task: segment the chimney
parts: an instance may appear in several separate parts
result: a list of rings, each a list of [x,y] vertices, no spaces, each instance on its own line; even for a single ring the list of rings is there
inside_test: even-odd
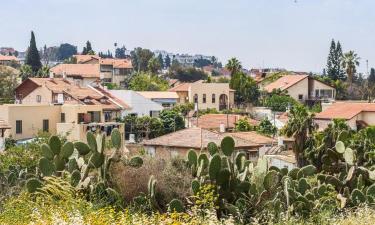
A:
[[[62,75],[62,76],[65,81],[66,77],[66,72],[64,71]]]
[[[50,79],[53,79],[54,77],[54,73],[50,71],[49,76]]]

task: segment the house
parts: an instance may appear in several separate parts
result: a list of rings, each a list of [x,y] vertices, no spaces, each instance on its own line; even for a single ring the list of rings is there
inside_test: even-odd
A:
[[[72,56],[76,59],[77,64],[60,64],[50,69],[53,77],[64,77],[65,74],[67,78],[72,77],[86,81],[83,84],[91,83],[93,81],[90,79],[99,80],[106,84],[111,83],[115,84],[119,86],[124,86],[125,78],[131,74],[133,70],[132,63],[130,59],[104,58],[102,58],[96,55],[76,55]]]
[[[281,77],[275,81],[263,87],[263,90],[269,93],[275,90],[279,90],[287,92],[287,94],[296,100],[304,103],[311,101],[315,102],[316,101],[334,101],[336,93],[335,88],[328,85],[322,82],[307,75],[286,75]]]
[[[356,130],[367,126],[371,126],[375,125],[375,103],[353,102],[338,102],[333,104],[329,107],[323,111],[315,115],[314,121],[318,126],[320,130],[325,129],[328,125],[330,123],[335,119],[344,119],[350,128]]]
[[[144,97],[145,98],[149,99],[161,105],[165,108],[171,108],[177,104],[178,100],[179,97],[177,93],[172,91],[138,91],[137,93]]]
[[[131,109],[125,111],[122,115],[123,116],[129,115],[146,116],[156,117],[160,114],[158,113],[164,109],[164,108],[161,104],[157,103],[152,100],[145,97],[139,93],[135,91],[129,90],[109,90],[108,92],[119,99],[128,104],[131,108]]]
[[[100,68],[100,78],[103,83],[113,83],[118,85],[119,86],[124,86],[125,84],[125,78],[131,74],[133,70],[132,63],[130,59],[120,59],[104,58],[106,59],[101,59],[99,60]]]
[[[11,129],[11,126],[7,124],[4,120],[0,120],[0,154],[4,149],[5,151],[5,134],[6,130]]]
[[[200,80],[192,83],[183,83],[174,87],[169,90],[177,93],[178,97],[179,97],[177,103],[181,104],[188,103],[194,103],[198,105],[198,109],[203,109],[214,108],[220,111],[234,107],[234,90],[230,89],[229,83],[208,83]]]
[[[0,119],[10,125],[5,133],[5,137],[11,137],[16,140],[22,140],[34,138],[40,132],[48,132],[52,134],[57,134],[66,136],[68,140],[75,141],[79,140],[84,141],[86,140],[86,134],[89,130],[94,132],[98,131],[102,131],[109,135],[111,130],[116,127],[119,128],[122,133],[124,133],[124,124],[111,121],[105,122],[105,113],[102,105],[82,105],[76,104],[72,105],[68,104],[62,105],[44,105],[8,104],[0,105]]]
[[[188,128],[168,134],[152,139],[143,141],[142,143],[147,153],[153,156],[163,158],[169,158],[178,156],[185,157],[188,151],[191,149],[198,151],[205,151],[208,143],[213,142],[219,146],[223,138],[228,135],[222,133],[211,131],[205,129],[199,128]],[[239,138],[234,137],[235,145],[235,149],[239,151],[243,151],[247,154],[248,158],[254,161],[258,158],[258,150],[261,145]]]
[[[15,56],[11,55],[12,56],[6,55],[0,55],[0,65],[11,66],[13,64],[19,64],[19,60]]]
[[[232,130],[235,128],[236,124],[240,119],[244,119],[246,118],[250,124],[250,125],[255,126],[259,125],[259,121],[244,116],[233,114],[207,114],[203,115],[198,117],[199,118],[194,117],[190,118],[189,121],[188,127],[199,127],[204,129],[215,130],[219,131],[221,126],[227,130]]]
[[[60,104],[58,105],[67,104],[94,105],[102,105],[106,121],[109,121],[120,116],[123,110],[126,110],[130,108],[128,105],[120,100],[106,94],[101,91],[100,87],[95,87],[91,86],[83,87],[63,78],[29,78],[19,85],[15,90],[16,103],[23,104],[53,104],[51,105]]]
[[[254,131],[250,131],[246,132],[241,132],[225,133],[229,136],[233,136],[231,137],[236,138],[242,139],[247,141],[252,142],[260,146],[258,149],[258,156],[262,156],[265,155],[266,152],[274,146],[277,146],[277,141],[273,138],[260,134]]]
[[[290,151],[285,151],[278,154],[267,155],[263,156],[267,159],[269,167],[273,166],[276,167],[280,169],[286,168],[290,171],[292,169],[297,167],[297,163],[295,157],[295,155]]]
[[[67,80],[72,82],[77,85],[83,86],[87,86],[92,84],[100,79],[99,66],[98,64],[58,64],[50,69],[50,77],[53,78],[66,78]]]

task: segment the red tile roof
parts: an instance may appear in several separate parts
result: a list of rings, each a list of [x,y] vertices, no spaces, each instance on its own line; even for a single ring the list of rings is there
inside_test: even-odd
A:
[[[97,64],[58,64],[50,69],[51,72],[62,77],[65,72],[66,77],[67,76],[76,77],[76,76],[84,78],[98,78],[99,80],[100,76],[99,65]]]
[[[205,148],[209,142],[213,142],[219,145],[221,141],[224,137],[228,135],[199,128],[188,128],[182,130],[165,135],[149,140],[143,141],[143,144],[149,146],[165,146],[174,147],[189,148],[200,149],[201,147]],[[235,147],[242,149],[246,148],[247,149],[260,147],[260,145],[252,142],[247,141],[243,139],[234,137],[235,143]]]
[[[96,55],[73,55],[73,57],[75,57],[77,61],[78,64],[83,63],[84,63],[93,59],[98,60],[100,59],[100,57]]]
[[[245,118],[247,117],[239,115],[231,114],[207,114],[200,116],[198,119],[198,127],[205,129],[219,129],[220,125],[220,124],[224,124],[226,128],[234,128],[239,119]],[[255,126],[259,124],[259,121],[249,118],[247,118],[247,119],[251,125]],[[197,126],[197,119],[195,118],[191,118],[190,121],[193,126]]]
[[[345,102],[338,102],[340,103],[335,103],[331,106],[325,110],[317,114],[316,114],[315,118],[318,119],[332,119],[339,118],[348,120],[352,118],[362,112],[375,112],[375,103],[367,103]]]
[[[226,133],[229,135],[236,138],[240,138],[254,143],[257,144],[265,145],[266,144],[272,144],[276,142],[276,140],[270,137],[265,136],[258,133],[254,131],[250,131],[248,132],[242,132]]]
[[[111,65],[115,68],[133,69],[132,63],[130,59],[120,59],[106,58],[102,58],[104,59],[100,59],[99,63],[102,65]]]
[[[0,61],[18,61],[18,59],[14,56],[12,56],[0,55]]]
[[[169,89],[169,91],[182,92],[188,92],[190,87],[191,83],[182,83],[174,87]]]
[[[308,78],[308,75],[286,75],[269,84],[264,87],[264,90],[268,92],[272,92],[275,89],[285,90],[296,84],[305,79]]]

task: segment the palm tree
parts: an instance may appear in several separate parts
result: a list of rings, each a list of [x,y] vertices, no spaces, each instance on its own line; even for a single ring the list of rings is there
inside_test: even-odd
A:
[[[312,135],[314,129],[313,120],[314,114],[310,114],[306,108],[302,105],[297,105],[290,109],[289,116],[289,121],[282,130],[281,133],[289,137],[293,137],[295,140],[295,144],[293,149],[296,159],[297,165],[300,167],[305,166],[306,162],[304,154],[304,151],[308,142],[309,136]]]
[[[231,73],[231,77],[236,73],[240,71],[242,67],[241,63],[237,58],[233,57],[234,58],[229,59],[227,65],[226,63],[226,67]]]
[[[350,87],[350,93],[352,93],[352,87],[353,77],[356,72],[356,67],[359,66],[360,62],[359,61],[360,59],[357,54],[353,51],[349,51],[343,55],[342,62],[341,61],[342,66],[346,71],[347,74]]]

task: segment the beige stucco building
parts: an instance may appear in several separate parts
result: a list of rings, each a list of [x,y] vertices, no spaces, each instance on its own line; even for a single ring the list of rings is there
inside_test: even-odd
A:
[[[290,96],[296,100],[304,103],[308,101],[334,101],[336,94],[335,88],[328,85],[320,81],[310,77],[307,75],[286,75],[267,85],[262,88],[267,92],[270,93],[275,90],[280,90],[286,92]]]
[[[328,107],[321,112],[315,115],[314,121],[318,126],[320,130],[326,129],[331,122],[335,119],[344,119],[349,127],[354,130],[357,130],[364,127],[369,126],[375,126],[375,103],[351,102],[337,102]]]
[[[201,80],[193,83],[183,83],[176,86],[170,89],[170,91],[174,91],[179,95],[178,103],[182,104],[190,102],[191,103],[197,103],[199,109],[205,109],[214,108],[218,110],[231,109],[234,105],[234,90],[230,89],[229,83],[208,83]]]
[[[124,126],[122,123],[109,122],[105,122],[103,110],[103,106],[99,105],[71,105],[67,104],[63,105],[44,105],[7,104],[3,105],[0,105],[0,119],[6,122],[11,128],[5,131],[5,137],[11,137],[16,140],[20,140],[33,138],[37,136],[39,132],[46,132],[66,136],[68,140],[74,141],[79,140],[85,141],[86,132],[90,130],[94,132],[100,130],[109,134],[114,127],[119,128],[123,134]]]

